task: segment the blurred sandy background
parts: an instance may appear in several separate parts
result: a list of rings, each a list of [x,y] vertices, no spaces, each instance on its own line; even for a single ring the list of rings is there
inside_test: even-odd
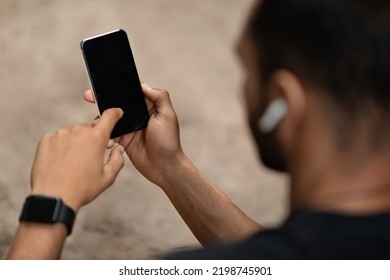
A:
[[[89,121],[97,115],[97,108],[82,101],[82,92],[89,87],[79,46],[83,38],[122,27],[128,33],[141,79],[152,86],[168,89],[179,117],[183,148],[198,167],[229,195],[234,202],[257,221],[267,226],[277,225],[285,216],[286,178],[261,168],[246,126],[243,102],[240,96],[244,74],[234,51],[235,44],[254,1],[250,0],[115,0],[111,1],[93,0],[52,1],[48,0],[0,0],[0,246],[0,257],[4,257],[16,228],[22,203],[29,192],[30,169],[37,143],[43,134],[75,123]],[[63,255],[63,259],[145,259],[178,247],[199,245],[161,190],[144,179],[128,162],[113,187],[79,213],[73,233],[68,239]]]

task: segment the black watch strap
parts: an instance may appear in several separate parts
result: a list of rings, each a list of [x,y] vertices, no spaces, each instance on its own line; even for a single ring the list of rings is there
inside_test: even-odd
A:
[[[41,223],[47,223],[51,224],[61,222],[65,224],[68,230],[68,235],[70,235],[72,231],[73,224],[75,219],[75,212],[71,208],[64,204],[62,200],[58,197],[47,196],[41,195],[32,195],[27,197],[25,202],[23,206],[22,212],[19,219],[21,221],[25,221]]]
[[[58,222],[64,222],[68,230],[68,235],[70,235],[71,234],[75,218],[75,213],[70,207],[63,203],[58,217]]]

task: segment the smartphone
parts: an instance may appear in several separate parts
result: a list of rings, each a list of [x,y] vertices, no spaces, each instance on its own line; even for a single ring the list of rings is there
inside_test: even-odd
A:
[[[118,121],[111,134],[111,138],[116,138],[125,134],[142,129],[146,127],[149,119],[149,115],[130,45],[126,32],[122,29],[118,29],[110,32],[84,39],[80,44],[91,85],[100,114],[109,108],[120,107],[124,112],[123,118]]]

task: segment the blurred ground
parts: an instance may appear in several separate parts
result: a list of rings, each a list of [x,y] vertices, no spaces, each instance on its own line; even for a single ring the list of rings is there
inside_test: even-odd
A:
[[[180,120],[183,148],[198,167],[229,195],[234,202],[257,221],[269,227],[278,224],[285,216],[285,178],[262,169],[258,163],[246,125],[242,101],[240,96],[243,72],[233,49],[254,0],[162,0],[129,1],[77,0],[58,1],[40,0],[0,0],[0,175],[0,257],[4,257],[16,228],[21,205],[29,191],[30,169],[37,143],[44,133],[93,119],[97,113],[96,107],[82,101],[82,92],[89,87],[78,43],[84,38],[118,28],[124,28],[129,36],[141,79],[152,86],[169,89]],[[199,245],[161,190],[139,175],[129,161],[113,187],[79,213],[73,235],[68,238],[63,255],[63,259],[140,259],[153,257],[161,252],[179,247]]]

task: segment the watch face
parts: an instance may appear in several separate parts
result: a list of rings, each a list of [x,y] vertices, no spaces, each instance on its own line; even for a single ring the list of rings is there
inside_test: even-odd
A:
[[[26,200],[26,204],[23,212],[23,217],[27,220],[31,221],[46,222],[46,223],[55,222],[57,219],[59,210],[61,203],[60,199],[50,197],[38,196],[31,196]]]

